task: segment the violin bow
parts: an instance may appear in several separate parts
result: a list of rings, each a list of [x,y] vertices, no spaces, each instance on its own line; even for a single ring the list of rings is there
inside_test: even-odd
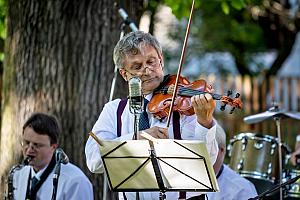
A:
[[[170,108],[167,121],[167,129],[169,126],[173,108],[174,106],[175,99],[177,95],[177,91],[179,80],[180,75],[181,73],[184,57],[186,49],[186,47],[190,31],[190,28],[193,14],[194,8],[195,0],[193,0],[189,17],[189,19],[186,30],[184,41],[181,54],[179,65],[177,73],[176,80],[174,87],[174,89],[171,102]]]

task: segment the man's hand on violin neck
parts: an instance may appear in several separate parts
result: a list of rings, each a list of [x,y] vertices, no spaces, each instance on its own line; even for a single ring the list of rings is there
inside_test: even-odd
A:
[[[159,139],[168,139],[168,129],[155,126],[153,127],[152,127],[148,129],[144,130],[147,133],[153,137]],[[139,135],[138,139],[145,139]],[[139,134],[141,134],[141,131],[139,131]]]
[[[197,119],[198,123],[207,128],[211,128],[213,124],[213,113],[216,106],[216,104],[211,95],[207,93],[206,94],[202,94],[193,96],[191,99],[194,110],[197,117]]]

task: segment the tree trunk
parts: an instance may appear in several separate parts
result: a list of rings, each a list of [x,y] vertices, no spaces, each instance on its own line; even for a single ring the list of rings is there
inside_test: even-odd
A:
[[[26,119],[34,112],[45,112],[57,116],[62,128],[62,134],[60,138],[60,145],[67,153],[71,162],[80,167],[93,182],[95,199],[102,199],[102,176],[92,174],[87,170],[84,153],[85,143],[88,137],[88,133],[92,128],[104,104],[108,101],[114,68],[112,61],[113,46],[119,40],[120,32],[119,27],[121,20],[113,1],[107,0],[82,0],[39,1],[29,0],[9,0],[8,5],[7,25],[6,58],[4,69],[3,98],[1,135],[0,140],[1,148],[0,160],[1,166],[0,170],[1,178],[0,193],[3,194],[4,180],[10,167],[21,160],[20,140],[22,133],[22,126]],[[143,0],[130,2],[131,14],[141,10]],[[119,89],[123,87],[116,87],[116,96],[122,96]]]

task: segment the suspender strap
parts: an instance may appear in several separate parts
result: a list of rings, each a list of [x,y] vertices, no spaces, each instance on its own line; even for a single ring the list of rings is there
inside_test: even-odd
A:
[[[180,191],[179,194],[179,199],[186,199],[186,192],[182,191]]]
[[[122,114],[126,106],[127,102],[127,98],[123,98],[119,103],[117,110],[117,136],[120,137],[121,135],[122,122],[121,119]]]
[[[173,127],[174,139],[176,139],[181,140],[182,138],[181,139],[180,126],[180,116],[179,112],[175,111],[173,113]]]
[[[180,116],[179,112],[175,111],[173,113],[173,127],[174,139],[176,139],[181,140],[182,138],[181,139],[180,126]],[[179,194],[179,199],[186,199],[186,192],[184,191],[180,191]]]

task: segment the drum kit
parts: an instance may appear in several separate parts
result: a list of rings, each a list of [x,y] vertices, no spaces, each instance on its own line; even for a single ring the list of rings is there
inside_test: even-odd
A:
[[[300,170],[292,169],[286,169],[287,164],[290,157],[291,149],[281,141],[281,134],[280,127],[281,119],[286,118],[290,118],[300,120],[300,113],[290,112],[280,109],[276,105],[265,112],[245,117],[243,122],[250,124],[261,122],[272,118],[276,122],[277,137],[255,133],[240,133],[230,140],[230,144],[228,146],[230,161],[230,167],[244,177],[250,180],[255,186],[259,195],[257,199],[290,199],[300,199],[300,179],[296,180],[300,177]],[[293,182],[289,183],[291,178]]]

